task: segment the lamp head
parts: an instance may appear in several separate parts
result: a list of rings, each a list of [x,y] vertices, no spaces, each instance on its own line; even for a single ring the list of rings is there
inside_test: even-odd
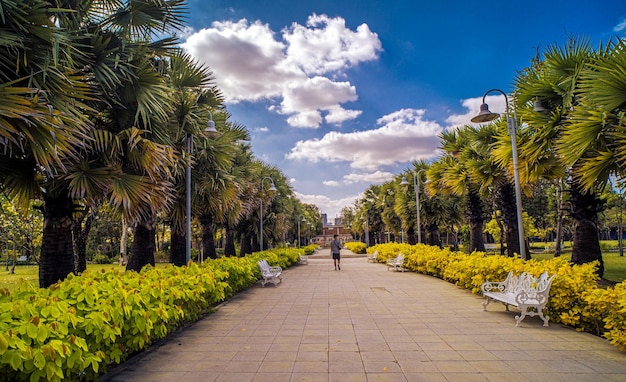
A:
[[[500,117],[500,114],[491,112],[488,107],[489,106],[485,103],[484,103],[480,105],[480,110],[479,114],[471,119],[471,122],[476,123],[480,123],[489,122],[494,120]]]
[[[268,191],[273,192],[277,191],[277,190],[274,183],[272,182],[269,189],[268,190]]]
[[[401,181],[400,184],[401,185],[407,185],[409,184],[405,176],[403,176]]]
[[[215,122],[211,119],[210,119],[207,124],[207,126],[204,131],[209,137],[218,137],[222,134],[215,128]]]
[[[533,106],[533,110],[540,113],[546,113],[550,112],[550,109],[545,106],[544,102],[538,99],[537,98],[534,102]]]

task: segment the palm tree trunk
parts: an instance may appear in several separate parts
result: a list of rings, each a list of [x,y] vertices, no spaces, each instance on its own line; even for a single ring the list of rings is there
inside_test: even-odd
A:
[[[559,257],[562,253],[563,227],[563,180],[559,179],[557,182],[557,223],[555,243],[555,252],[554,256]]]
[[[74,273],[77,274],[84,272],[87,264],[86,259],[86,252],[87,240],[93,223],[94,215],[89,207],[85,207],[85,210],[77,217],[73,221],[72,229],[73,233],[74,249],[75,253],[74,268]]]
[[[583,193],[574,181],[571,187],[570,197],[571,209],[571,214],[574,221],[573,226],[574,233],[573,238],[572,256],[571,261],[575,264],[583,264],[598,261],[599,265],[597,272],[600,278],[604,272],[604,267],[602,255],[600,247],[597,220],[597,216],[598,212],[601,207],[601,203],[592,192]]]
[[[176,225],[172,224],[170,227],[171,232],[170,255],[170,263],[176,266],[182,266],[186,265],[186,240],[185,233],[176,228]]]
[[[214,228],[213,220],[211,215],[207,214],[200,217],[200,221],[202,229],[202,243],[203,251],[205,258],[217,259],[217,255],[215,247]]]
[[[126,265],[127,261],[127,248],[128,232],[128,228],[127,221],[125,217],[122,217],[122,227],[120,239],[120,265]]]
[[[60,280],[65,279],[74,269],[74,256],[72,234],[72,227],[73,221],[72,216],[74,209],[73,202],[65,192],[61,192],[61,194],[53,196],[44,193],[44,205],[43,210],[44,222],[42,244],[39,271],[39,284],[41,288],[46,288]]]
[[[226,228],[225,242],[224,245],[224,255],[229,257],[234,256],[236,256],[236,251],[234,239],[235,239],[235,232],[233,228],[228,226]]]
[[[505,226],[506,232],[505,232],[507,247],[507,256],[514,257],[516,253],[520,255],[520,247],[518,231],[516,204],[513,184],[508,183],[497,186],[497,200],[501,211]]]
[[[244,256],[247,254],[251,254],[252,252],[251,236],[244,233],[244,234],[241,235],[241,241],[240,256]]]
[[[153,216],[149,216],[144,218],[135,224],[134,231],[134,237],[129,258],[126,269],[139,272],[145,265],[155,265],[155,260],[154,256],[155,248],[155,244],[156,224]]]
[[[484,236],[483,232],[484,228],[484,214],[482,201],[478,193],[470,187],[467,194],[466,205],[468,213],[468,218],[470,229],[470,239],[469,252],[479,251],[484,252],[485,250]]]

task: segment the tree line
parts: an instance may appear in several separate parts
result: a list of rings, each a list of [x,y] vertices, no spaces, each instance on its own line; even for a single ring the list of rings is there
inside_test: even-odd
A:
[[[604,270],[599,240],[604,227],[602,223],[613,216],[619,226],[618,235],[622,236],[621,223],[626,155],[626,119],[626,44],[619,38],[594,49],[586,38],[573,37],[563,46],[551,45],[515,76],[511,93],[506,95],[519,126],[516,135],[519,156],[518,169],[523,197],[526,232],[549,234],[555,240],[557,256],[562,252],[561,242],[564,235],[569,233],[572,241],[572,262],[578,264],[599,261],[598,273],[601,277]],[[364,236],[367,220],[369,235],[378,241],[385,241],[385,231],[397,236],[406,233],[408,243],[416,243],[417,216],[415,186],[419,185],[419,208],[424,241],[435,246],[441,243],[440,231],[453,233],[455,244],[465,234],[468,251],[485,251],[485,225],[493,219],[500,227],[503,242],[502,253],[511,256],[520,253],[520,245],[528,246],[528,240],[519,242],[511,140],[506,117],[493,122],[484,124],[468,124],[442,133],[440,142],[441,156],[431,163],[418,162],[391,181],[381,185],[370,186],[356,203],[342,212],[343,220],[351,222],[353,231]]]
[[[105,212],[120,224],[120,241],[126,241],[127,226],[132,233],[126,269],[139,271],[144,265],[153,264],[157,241],[157,226],[167,226],[169,234],[169,261],[177,265],[185,265],[187,171],[190,170],[191,214],[200,229],[202,251],[207,258],[216,258],[214,237],[217,229],[224,231],[224,255],[242,255],[260,249],[260,214],[263,218],[265,247],[294,240],[296,217],[304,216],[317,227],[321,216],[316,207],[299,203],[285,176],[280,170],[254,157],[249,144],[249,131],[234,120],[224,105],[224,98],[210,69],[200,64],[179,48],[179,37],[185,27],[186,4],[183,0],[103,1],[75,1],[17,0],[0,6],[0,188],[4,197],[24,213],[33,205],[43,216],[40,252],[38,256],[40,287],[46,287],[74,272],[79,273],[86,269],[86,249],[94,222]],[[269,192],[261,180],[270,177],[277,191]],[[3,227],[2,237],[8,237],[11,227]],[[213,123],[218,134],[204,131]],[[122,256],[127,245],[121,243]]]

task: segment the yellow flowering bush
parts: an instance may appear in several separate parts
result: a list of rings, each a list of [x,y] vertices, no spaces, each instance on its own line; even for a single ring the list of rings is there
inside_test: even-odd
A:
[[[556,275],[551,284],[550,295],[545,311],[553,322],[559,322],[573,327],[578,330],[590,332],[607,338],[615,345],[626,349],[626,287],[621,283],[614,288],[601,289],[597,285],[596,263],[572,265],[564,256],[542,261],[532,260],[524,261],[517,257],[513,258],[496,255],[488,255],[482,252],[467,254],[421,244],[413,245],[389,243],[376,245],[368,248],[368,253],[379,252],[378,261],[383,262],[401,252],[405,255],[405,267],[410,270],[440,278],[470,290],[474,293],[479,293],[481,285],[487,281],[503,281],[508,273],[512,272],[516,275],[524,272],[537,276],[547,271],[549,275]]]
[[[366,253],[366,251],[365,244],[361,242],[347,242],[343,244],[345,248],[357,254],[362,254]]]

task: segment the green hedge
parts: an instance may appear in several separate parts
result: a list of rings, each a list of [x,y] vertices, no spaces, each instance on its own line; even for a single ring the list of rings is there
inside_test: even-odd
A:
[[[120,363],[132,353],[146,348],[155,340],[163,337],[185,323],[194,321],[209,311],[211,307],[253,284],[261,277],[256,261],[264,257],[271,264],[287,268],[298,260],[299,251],[295,249],[278,249],[258,253],[241,258],[224,258],[206,261],[200,265],[192,263],[185,267],[145,268],[139,273],[112,269],[94,273],[86,272],[79,276],[71,276],[47,289],[40,289],[27,282],[21,282],[14,291],[0,290],[0,380],[27,381],[95,380],[103,372],[106,365]]]

